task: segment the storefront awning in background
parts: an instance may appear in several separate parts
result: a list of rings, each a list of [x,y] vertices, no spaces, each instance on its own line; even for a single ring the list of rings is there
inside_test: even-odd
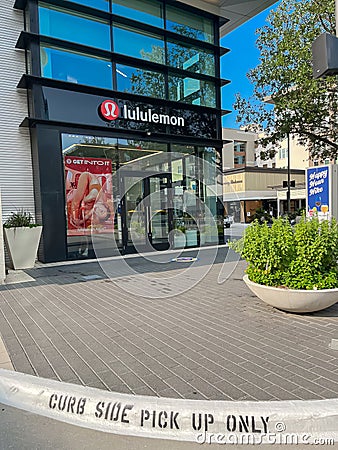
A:
[[[304,189],[291,189],[291,199],[305,199],[306,197],[306,190]],[[277,191],[277,196],[278,200],[286,200],[287,198],[287,190],[283,190],[285,191]]]
[[[231,201],[252,200],[261,200],[265,199],[269,200],[276,200],[277,198],[277,191],[275,190],[271,190],[271,192],[269,191],[264,192],[260,191],[246,191],[237,193],[237,192],[223,194],[223,201]]]

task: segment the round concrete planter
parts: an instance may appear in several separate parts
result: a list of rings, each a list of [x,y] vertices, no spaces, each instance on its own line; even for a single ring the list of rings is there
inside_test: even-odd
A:
[[[297,313],[305,313],[318,311],[330,307],[338,301],[338,288],[334,289],[312,290],[300,290],[279,288],[261,285],[250,281],[246,274],[243,279],[246,284],[253,293],[264,302],[274,307],[285,311]]]

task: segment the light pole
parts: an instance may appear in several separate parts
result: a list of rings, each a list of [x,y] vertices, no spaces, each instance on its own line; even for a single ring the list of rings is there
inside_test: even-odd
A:
[[[291,212],[291,168],[290,149],[290,134],[288,131],[287,136],[287,212],[289,216]]]

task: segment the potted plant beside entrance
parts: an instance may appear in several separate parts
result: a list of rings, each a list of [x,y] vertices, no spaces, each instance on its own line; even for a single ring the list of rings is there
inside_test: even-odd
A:
[[[37,251],[40,240],[42,230],[42,226],[34,223],[32,215],[28,212],[21,210],[11,215],[4,224],[4,233],[5,241],[12,265],[14,269],[25,269],[34,267],[35,259],[36,261]]]
[[[286,311],[300,313],[317,311],[329,307],[338,301],[338,227],[335,219],[321,221],[316,217],[310,220],[303,216],[300,221],[293,227],[288,219],[275,219],[270,227],[265,223],[261,224],[256,220],[247,228],[243,237],[238,241],[230,243],[230,247],[241,255],[248,263],[244,280],[248,287],[262,300],[275,307]]]

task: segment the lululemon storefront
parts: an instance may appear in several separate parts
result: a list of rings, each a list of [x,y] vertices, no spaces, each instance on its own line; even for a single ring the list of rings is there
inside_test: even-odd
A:
[[[220,18],[175,1],[143,0],[80,0],[76,1],[54,0],[17,0],[15,7],[23,10],[25,25],[16,46],[26,51],[27,71],[21,78],[18,88],[27,90],[29,113],[20,126],[29,128],[32,148],[36,217],[43,225],[43,235],[38,258],[45,262],[94,257],[123,253],[216,244],[223,236],[223,208],[217,197],[221,192],[217,172],[221,162],[221,100],[220,57],[224,50],[219,47]]]

